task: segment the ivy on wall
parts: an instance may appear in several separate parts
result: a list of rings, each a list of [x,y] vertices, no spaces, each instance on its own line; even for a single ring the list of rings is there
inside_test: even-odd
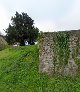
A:
[[[59,65],[63,66],[68,63],[69,53],[69,33],[67,32],[60,32],[56,33],[56,46],[57,50],[56,48],[57,52],[57,57],[59,61]]]

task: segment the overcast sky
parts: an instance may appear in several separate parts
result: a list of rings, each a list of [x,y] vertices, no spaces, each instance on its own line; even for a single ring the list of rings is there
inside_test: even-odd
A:
[[[9,26],[8,25],[11,21],[10,22],[11,16],[14,16],[16,11],[20,12],[18,13],[24,12],[28,14],[34,21],[36,27],[37,27],[42,31],[63,31],[67,30],[80,29],[80,0],[0,0],[0,30],[3,34],[4,33],[3,29],[5,29]]]

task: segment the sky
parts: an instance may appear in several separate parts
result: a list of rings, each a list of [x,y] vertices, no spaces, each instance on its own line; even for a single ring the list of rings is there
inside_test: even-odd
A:
[[[11,17],[15,15],[16,11],[20,13],[24,12],[28,14],[34,21],[35,24],[34,25],[39,28],[40,31],[47,32],[61,31],[70,30],[76,30],[80,29],[80,0],[0,0],[0,32],[4,34],[5,34],[4,30],[7,28],[8,28],[9,23],[11,23]]]

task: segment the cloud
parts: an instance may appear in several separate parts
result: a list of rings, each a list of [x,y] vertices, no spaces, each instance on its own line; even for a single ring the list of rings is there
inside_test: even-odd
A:
[[[39,28],[41,32],[42,31],[46,32],[49,31],[47,32],[56,31],[56,27],[54,22],[50,20],[40,20],[40,21],[35,23],[35,26]]]
[[[80,0],[75,0],[75,2],[73,2],[73,4],[69,9],[67,12],[63,17],[59,16],[58,19],[53,19],[55,18],[51,19],[50,18],[46,21],[45,19],[44,21],[42,20],[38,25],[38,26],[41,30],[46,31],[46,30],[49,31],[60,31],[71,30],[75,30],[80,29]]]
[[[75,1],[72,8],[70,10],[66,15],[67,16],[65,16],[61,19],[58,21],[56,25],[58,30],[73,30],[80,29],[80,0],[75,0]]]
[[[40,28],[40,30],[47,31],[45,30],[50,31],[61,31],[70,30],[79,29],[80,27],[80,10],[79,12],[80,8],[80,4],[79,6],[80,2],[79,0],[70,0],[72,1],[67,0],[65,3],[65,0],[60,0],[60,4],[58,0],[57,0],[55,3],[55,4],[53,8],[52,13],[49,13],[53,15],[51,16],[48,14],[49,17],[45,18],[41,19],[43,20],[37,20],[40,21],[37,25],[38,28]],[[44,16],[46,17],[48,15]]]
[[[1,3],[0,1],[0,30],[3,34],[4,33],[3,29],[4,29],[8,26],[9,20],[9,18],[5,8]]]

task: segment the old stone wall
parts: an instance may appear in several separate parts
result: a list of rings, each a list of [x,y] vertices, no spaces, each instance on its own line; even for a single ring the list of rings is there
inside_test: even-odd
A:
[[[8,45],[4,38],[1,36],[0,37],[0,51],[6,48]]]
[[[55,74],[67,76],[69,75],[70,76],[74,76],[78,74],[76,73],[78,73],[80,69],[79,70],[80,64],[80,32],[78,29],[77,31],[59,32],[51,32],[41,33],[41,35],[39,45],[40,50],[39,51],[40,55],[39,53],[40,64],[39,68],[40,72],[45,73],[47,73],[49,75],[53,75]]]

